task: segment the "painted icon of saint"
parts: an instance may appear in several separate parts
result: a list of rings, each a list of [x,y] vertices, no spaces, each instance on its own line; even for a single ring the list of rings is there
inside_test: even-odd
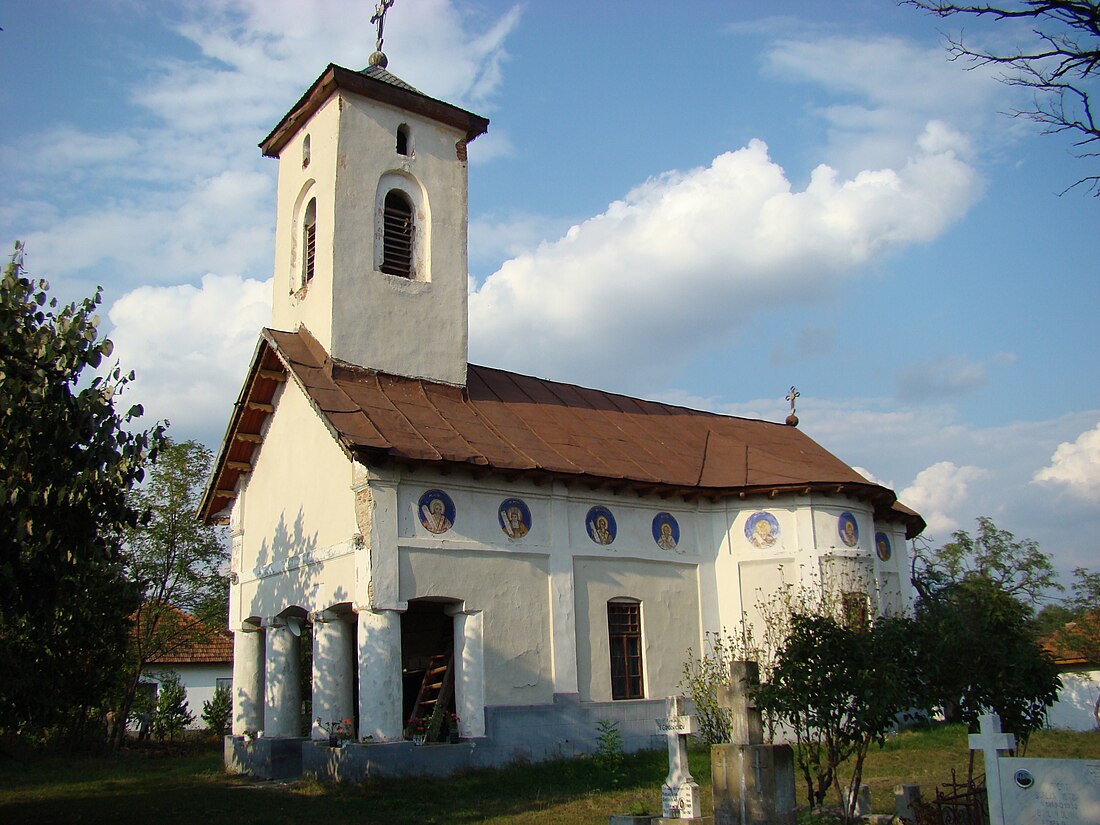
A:
[[[531,515],[527,506],[522,500],[513,498],[503,501],[498,510],[498,521],[505,535],[511,540],[517,540],[526,536],[530,530],[531,522]]]
[[[445,532],[453,526],[455,513],[455,507],[449,496],[441,490],[428,490],[420,498],[418,504],[418,514],[423,527],[433,534],[440,534]]]
[[[616,528],[614,518],[607,508],[597,506],[590,509],[586,519],[586,529],[591,539],[598,544],[608,546],[615,540]]]
[[[889,537],[884,532],[878,532],[875,537],[876,549],[876,554],[881,561],[889,561],[892,555],[892,549]]]
[[[676,550],[680,539],[678,523],[670,513],[662,512],[655,516],[652,523],[652,534],[655,542],[660,549],[668,551]]]
[[[854,517],[850,512],[845,511],[838,517],[838,531],[841,541],[848,547],[857,547],[859,538],[858,526]]]
[[[777,543],[779,536],[779,525],[774,516],[769,513],[758,512],[750,516],[746,523],[745,534],[749,542],[755,547],[763,549],[772,547]]]

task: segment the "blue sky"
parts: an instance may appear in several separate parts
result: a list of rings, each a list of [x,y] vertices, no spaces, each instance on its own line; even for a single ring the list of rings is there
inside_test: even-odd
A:
[[[984,514],[1018,535],[1037,539],[1062,570],[1095,562],[1100,519],[1100,419],[1095,318],[1100,297],[1094,253],[1100,204],[1083,192],[1057,193],[1094,169],[1072,157],[1070,141],[1001,114],[1029,102],[986,71],[947,62],[940,33],[958,28],[888,2],[470,2],[397,0],[385,27],[390,70],[422,90],[491,118],[490,132],[470,146],[471,361],[736,414],[783,420],[787,388],[796,384],[803,431],[922,511],[937,543]],[[0,103],[5,111],[0,156],[6,197],[0,208],[0,237],[28,241],[28,269],[69,300],[104,285],[104,319],[123,365],[139,373],[133,393],[153,417],[171,419],[173,435],[217,445],[269,306],[276,164],[255,146],[329,62],[360,69],[373,49],[372,2],[226,0],[170,4],[126,0],[7,4],[0,12]],[[1014,30],[966,25],[975,42],[1012,44]]]

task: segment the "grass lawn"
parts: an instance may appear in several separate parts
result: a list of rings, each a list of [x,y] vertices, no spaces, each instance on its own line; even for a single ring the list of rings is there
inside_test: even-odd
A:
[[[514,765],[503,769],[472,772],[444,780],[412,779],[368,782],[362,785],[329,787],[310,780],[291,784],[261,782],[223,774],[220,748],[213,746],[169,755],[134,750],[113,758],[66,760],[52,757],[29,763],[0,762],[0,823],[39,825],[50,823],[110,823],[116,825],[142,820],[207,825],[231,820],[241,823],[315,823],[344,820],[359,823],[490,823],[494,825],[605,825],[610,814],[625,811],[639,799],[658,811],[660,784],[668,770],[665,751],[626,756],[622,770],[614,775],[586,760],[532,765]],[[965,731],[954,725],[930,731],[903,733],[869,755],[864,781],[871,785],[876,812],[892,812],[894,784],[920,784],[928,796],[935,784],[948,780],[953,766],[965,777],[967,758]],[[1032,736],[1028,756],[1100,759],[1100,732],[1082,734],[1042,732]],[[702,787],[704,812],[711,811],[709,752],[701,747],[691,751],[691,769]]]

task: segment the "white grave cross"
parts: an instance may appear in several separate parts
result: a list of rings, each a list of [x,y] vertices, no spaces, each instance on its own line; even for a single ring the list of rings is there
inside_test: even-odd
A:
[[[666,735],[668,741],[669,761],[669,772],[662,789],[663,817],[668,818],[694,819],[702,815],[699,787],[689,772],[687,749],[687,737],[696,732],[695,717],[683,714],[683,696],[671,696],[666,699],[667,718],[656,720],[658,732]]]
[[[980,733],[968,735],[969,749],[983,751],[985,764],[987,794],[990,818],[990,825],[1003,825],[1004,819],[998,761],[1002,754],[1015,750],[1016,744],[1015,735],[1001,732],[1001,720],[997,714],[990,713],[980,716]]]

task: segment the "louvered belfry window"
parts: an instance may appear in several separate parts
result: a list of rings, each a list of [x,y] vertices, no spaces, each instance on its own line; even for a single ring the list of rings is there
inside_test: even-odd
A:
[[[386,195],[383,213],[383,245],[382,262],[380,268],[383,273],[411,279],[413,271],[413,251],[414,231],[412,206],[403,194],[395,190]]]
[[[302,286],[306,285],[312,280],[315,271],[316,249],[316,199],[311,199],[308,204],[304,215],[303,228]]]
[[[610,601],[607,606],[610,648],[612,693],[613,700],[644,698],[641,644],[640,604],[636,602]]]

